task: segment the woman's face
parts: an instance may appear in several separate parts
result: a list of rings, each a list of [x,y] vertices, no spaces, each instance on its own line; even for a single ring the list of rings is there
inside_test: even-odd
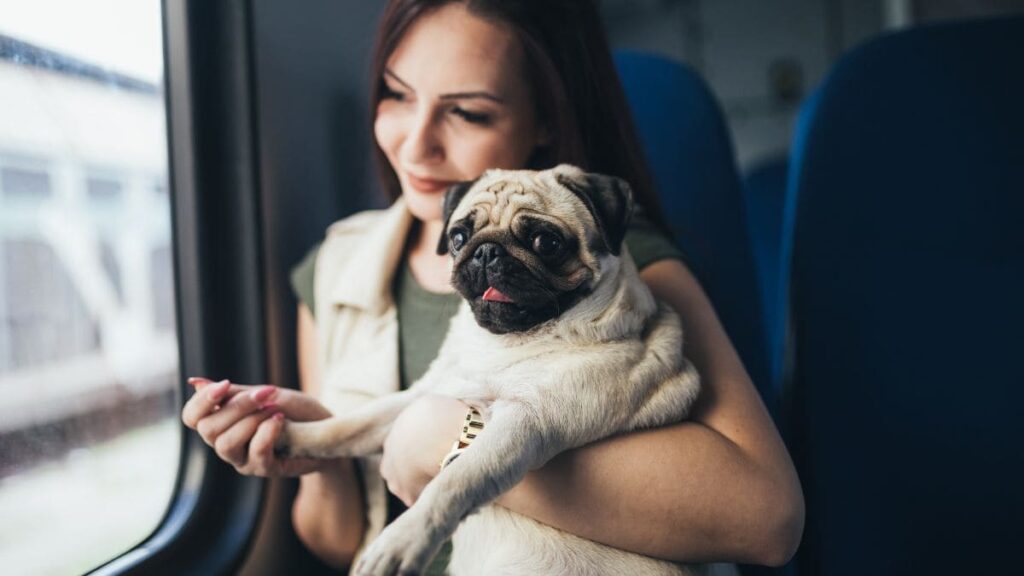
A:
[[[413,215],[423,221],[440,220],[443,194],[449,185],[459,181],[474,179],[488,168],[521,169],[543,137],[535,116],[535,106],[525,79],[522,48],[510,31],[472,15],[460,4],[453,3],[420,17],[408,30],[388,60],[383,79],[385,89],[376,111],[375,136],[400,181],[403,195]]]

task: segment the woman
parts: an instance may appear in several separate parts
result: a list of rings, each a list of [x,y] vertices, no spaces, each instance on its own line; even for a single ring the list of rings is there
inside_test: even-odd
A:
[[[302,391],[192,380],[201,389],[185,406],[182,419],[242,473],[266,476],[301,475],[300,490],[292,510],[298,537],[317,555],[335,566],[349,565],[359,548],[402,508],[394,498],[387,505],[376,462],[277,460],[271,449],[285,419],[316,420],[353,407],[366,398],[414,382],[435,355],[458,298],[450,291],[447,260],[433,252],[442,228],[440,197],[449,184],[474,178],[487,168],[545,168],[564,161],[631,181],[642,212],[625,240],[652,292],[680,312],[688,338],[686,353],[702,374],[704,391],[689,421],[670,427],[614,438],[561,455],[503,496],[497,504],[582,537],[647,555],[685,562],[726,561],[779,565],[791,558],[803,529],[803,501],[793,466],[779,435],[700,286],[660,230],[660,217],[594,5],[590,1],[436,0],[392,0],[383,17],[374,62],[374,130],[385,188],[397,202],[388,210],[361,214],[335,225],[322,246],[292,276],[300,294],[298,338]],[[467,407],[457,400],[428,396],[401,414],[386,442],[379,473],[401,502],[412,503],[458,435]]]

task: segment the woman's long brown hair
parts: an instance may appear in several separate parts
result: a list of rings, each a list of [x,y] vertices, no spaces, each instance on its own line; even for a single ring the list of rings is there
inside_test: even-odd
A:
[[[591,0],[390,0],[378,28],[371,69],[371,118],[375,117],[383,92],[383,78],[387,60],[413,22],[422,15],[452,2],[461,2],[473,15],[511,28],[526,54],[525,74],[536,101],[539,121],[548,131],[551,142],[535,151],[527,167],[533,169],[549,168],[563,162],[577,165],[586,170],[620,177],[630,183],[636,201],[663,231],[668,231],[639,142],[625,96],[615,68],[599,13]],[[391,202],[401,195],[400,183],[382,150],[375,145],[375,157],[383,191]]]

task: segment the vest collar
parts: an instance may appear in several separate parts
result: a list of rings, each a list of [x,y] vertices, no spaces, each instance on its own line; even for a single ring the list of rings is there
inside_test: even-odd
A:
[[[350,306],[377,313],[382,313],[393,305],[392,282],[399,265],[413,218],[406,205],[404,199],[400,197],[383,213],[381,217],[365,234],[358,245],[354,247],[352,257],[330,292],[330,299],[335,304]]]

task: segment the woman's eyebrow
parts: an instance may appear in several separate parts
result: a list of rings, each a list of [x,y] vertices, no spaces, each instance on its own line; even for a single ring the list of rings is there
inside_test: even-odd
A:
[[[486,99],[498,103],[503,104],[504,100],[497,96],[488,92],[482,91],[472,91],[470,92],[464,92],[444,94],[440,96],[440,100],[472,99]]]
[[[391,70],[385,67],[384,71],[384,75],[389,77],[400,84],[407,89],[411,91],[414,91],[412,87]]]
[[[498,96],[486,91],[469,91],[465,92],[461,92],[444,94],[440,96],[440,100],[482,99],[489,100],[500,104],[504,104],[504,100]],[[385,68],[384,74],[410,91],[415,92],[411,85],[404,81],[399,76],[389,69]]]

